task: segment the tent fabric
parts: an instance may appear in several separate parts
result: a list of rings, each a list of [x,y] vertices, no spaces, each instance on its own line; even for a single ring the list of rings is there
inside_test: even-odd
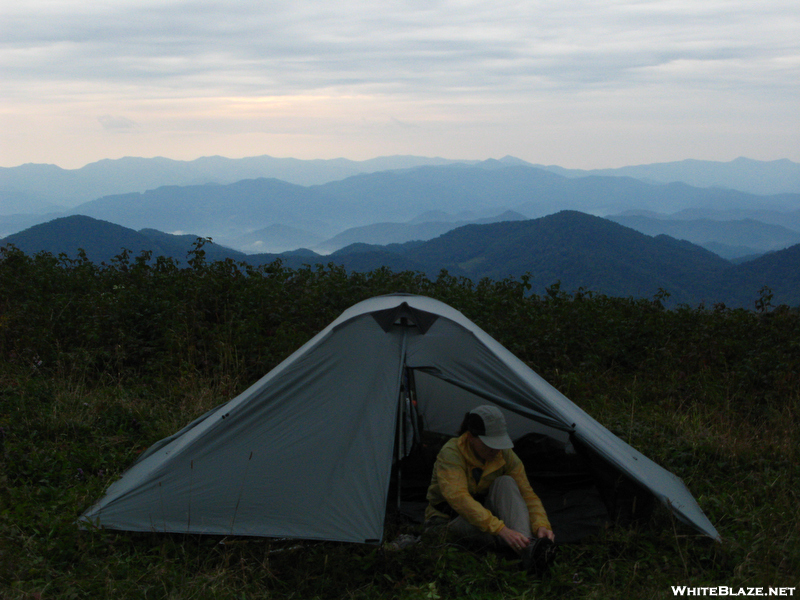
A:
[[[301,538],[353,542],[381,541],[399,424],[407,420],[401,393],[407,368],[413,370],[418,414],[426,431],[453,434],[466,411],[480,404],[494,403],[504,411],[513,437],[536,431],[566,443],[573,437],[607,464],[651,492],[682,521],[714,539],[720,537],[681,480],[653,462],[608,431],[457,310],[429,297],[398,294],[373,298],[356,304],[247,390],[153,446],[80,517],[80,521],[119,530]]]

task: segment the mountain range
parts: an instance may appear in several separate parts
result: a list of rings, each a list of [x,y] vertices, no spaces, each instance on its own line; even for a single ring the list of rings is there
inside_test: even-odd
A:
[[[733,189],[758,195],[772,195],[786,193],[797,193],[800,189],[800,165],[786,159],[770,161],[759,161],[741,157],[728,162],[707,161],[690,159],[673,162],[628,166],[619,168],[586,170],[566,169],[555,166],[543,167],[556,173],[572,177],[584,177],[589,175],[610,176],[625,176],[653,183],[682,182],[695,187],[715,187]]]
[[[136,158],[102,161],[71,171],[48,165],[28,165],[0,170],[0,236],[27,252],[45,251],[74,255],[80,246],[92,260],[109,262],[124,248],[135,254],[146,251],[183,260],[197,237],[213,238],[215,244],[204,247],[208,260],[227,258],[259,265],[279,258],[289,266],[331,262],[360,271],[386,266],[396,270],[416,270],[434,277],[442,270],[473,279],[530,275],[535,294],[558,281],[570,292],[580,288],[611,295],[650,297],[666,289],[673,304],[716,303],[750,307],[764,285],[773,289],[775,303],[800,304],[797,280],[800,237],[800,165],[786,160],[766,162],[741,158],[727,163],[688,161],[590,171],[529,164],[513,157],[483,161],[460,161],[398,155],[365,161],[307,161],[261,157],[238,159],[209,157],[190,162]]]
[[[302,185],[274,178],[245,179],[225,184],[172,185],[97,198],[61,212],[0,217],[0,235],[7,235],[60,216],[82,214],[137,230],[149,228],[172,233],[192,232],[244,252],[278,252],[305,247],[327,254],[351,243],[382,243],[427,240],[464,224],[513,219],[531,219],[567,209],[614,218],[633,228],[652,235],[662,233],[695,242],[731,260],[761,254],[795,244],[800,228],[800,193],[760,195],[719,187],[695,187],[681,182],[655,183],[624,176],[560,174],[510,158],[473,163],[451,162],[364,173],[321,184]],[[403,164],[424,161],[413,157],[394,157],[370,165]],[[762,165],[768,174],[775,164],[750,162]]]
[[[361,161],[343,159],[319,160],[304,160],[263,156],[232,159],[219,156],[211,156],[189,161],[179,161],[161,157],[149,158],[128,157],[114,160],[106,159],[70,170],[47,164],[26,164],[9,168],[0,168],[0,215],[58,212],[104,196],[144,191],[164,186],[185,186],[209,183],[226,184],[246,179],[273,178],[304,186],[318,185],[360,174],[427,166],[461,164],[472,165],[479,161],[463,161],[413,156],[390,156]],[[763,161],[741,158],[728,162],[690,160],[615,168],[590,170],[568,169],[553,165],[534,165],[513,157],[506,157],[498,161],[506,165],[538,167],[566,177],[581,178],[592,175],[629,177],[651,183],[683,182],[695,187],[721,187],[759,195],[771,195],[785,193],[800,193],[800,165],[787,160]]]
[[[165,186],[189,186],[209,183],[226,184],[248,179],[273,178],[304,186],[315,185],[343,179],[357,174],[408,168],[424,165],[441,165],[461,162],[446,159],[409,156],[380,157],[364,161],[354,161],[345,159],[309,160],[263,156],[234,159],[218,156],[211,156],[189,161],[179,161],[161,157],[149,158],[128,157],[112,160],[108,159],[88,164],[82,168],[70,170],[47,164],[27,164],[9,168],[0,168],[0,214],[57,212],[104,196],[144,191]]]
[[[800,243],[800,212],[792,214],[783,214],[783,219],[774,219],[782,224],[760,221],[753,218],[725,221],[706,218],[690,219],[671,218],[659,215],[632,214],[612,215],[606,218],[651,236],[663,234],[697,244],[727,259],[739,261],[743,258],[750,257],[782,249]],[[795,224],[792,217],[798,219]],[[783,224],[792,225],[792,229]]]
[[[541,218],[459,226],[431,240],[385,245],[353,244],[324,257],[308,250],[274,254],[247,254],[215,244],[203,246],[208,260],[230,259],[259,266],[280,259],[287,267],[334,263],[353,271],[366,271],[385,266],[395,270],[414,270],[435,278],[441,270],[477,281],[483,278],[500,279],[529,275],[533,293],[542,294],[556,282],[566,291],[584,290],[614,296],[652,298],[663,290],[669,294],[667,305],[719,304],[752,309],[764,285],[772,289],[774,304],[800,305],[800,244],[736,265],[694,244],[664,235],[650,236],[610,220],[574,211],[562,211]],[[0,245],[12,244],[27,253],[43,251],[75,257],[80,246],[92,261],[108,263],[125,248],[134,256],[148,249],[155,255],[169,256],[184,264],[196,236],[173,235],[148,229],[137,231],[88,217],[79,215],[60,218],[5,238]]]

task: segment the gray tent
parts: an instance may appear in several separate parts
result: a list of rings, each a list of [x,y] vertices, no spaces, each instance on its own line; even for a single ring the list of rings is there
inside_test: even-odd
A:
[[[660,500],[682,521],[715,539],[720,537],[681,480],[659,466],[609,432],[458,311],[428,297],[399,294],[372,298],[353,306],[250,388],[149,449],[79,520],[119,530],[280,537],[374,543],[382,539],[394,463],[413,449],[422,431],[454,434],[465,412],[478,404],[495,403],[505,412],[512,438],[534,435],[565,451],[564,458],[581,455],[593,474],[607,509],[611,492],[619,496],[627,489],[634,504],[647,498]],[[545,502],[559,539],[576,538],[590,529],[566,531],[570,524],[588,522],[598,515],[580,515],[586,494],[573,488]],[[567,504],[572,511],[553,518]],[[614,518],[611,510],[601,516]],[[559,522],[567,533],[561,536]]]

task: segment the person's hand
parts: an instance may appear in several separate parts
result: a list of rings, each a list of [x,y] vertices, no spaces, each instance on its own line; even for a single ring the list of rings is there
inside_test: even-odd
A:
[[[553,543],[555,539],[554,532],[550,530],[545,527],[540,527],[537,531],[537,537],[540,538],[545,537],[549,538]]]
[[[523,534],[506,526],[498,534],[501,539],[511,548],[518,553],[521,553],[530,543],[530,539]]]

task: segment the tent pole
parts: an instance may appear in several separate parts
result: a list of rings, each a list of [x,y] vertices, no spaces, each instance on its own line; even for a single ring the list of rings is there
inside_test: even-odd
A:
[[[401,378],[400,391],[397,412],[396,443],[396,461],[395,465],[396,481],[396,505],[398,510],[400,509],[401,501],[402,470],[401,466],[402,454],[402,449],[403,421],[404,417],[403,412],[403,396],[402,369],[401,372]]]
[[[401,508],[402,490],[402,458],[404,458],[405,447],[403,431],[405,420],[405,390],[404,386],[406,367],[407,324],[407,320],[404,316],[401,320],[403,335],[401,350],[401,360],[399,372],[400,381],[399,390],[396,437],[397,443],[396,452],[397,450],[396,476],[397,496],[396,501],[398,512]]]

